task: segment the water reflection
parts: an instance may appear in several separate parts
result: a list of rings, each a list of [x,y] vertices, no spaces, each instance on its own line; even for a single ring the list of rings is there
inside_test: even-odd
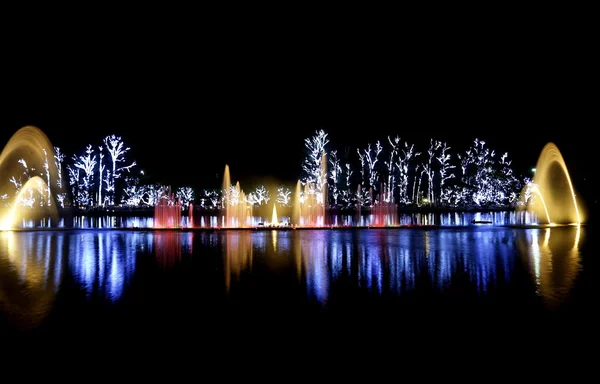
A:
[[[545,303],[550,307],[555,308],[568,297],[576,278],[582,267],[579,246],[582,239],[582,227],[554,227],[556,228],[534,229],[519,234],[517,243],[525,263],[529,266],[531,275],[535,283],[537,289],[536,293],[543,298]]]
[[[47,232],[8,232],[0,232],[0,303],[3,313],[10,317],[9,321],[26,328],[37,326],[51,311],[56,294],[67,275],[73,279],[87,298],[98,297],[114,302],[121,298],[135,271],[136,249],[144,244],[148,234],[105,231]]]
[[[25,234],[10,232],[0,232],[0,307],[8,316],[8,321],[24,328],[34,327],[40,324],[48,314],[55,300],[55,296],[63,276],[62,264],[63,236],[50,237],[45,234],[30,233]],[[52,252],[55,248],[59,252]]]
[[[530,296],[554,310],[570,298],[582,267],[582,246],[585,242],[585,227],[517,228],[474,226],[465,228],[279,230],[216,230],[212,232],[104,230],[84,230],[12,231],[0,232],[0,319],[26,327],[34,327],[42,322],[54,308],[57,294],[64,289],[62,307],[85,300],[114,305],[125,297],[132,301],[152,292],[154,277],[173,272],[177,278],[190,279],[186,287],[202,287],[202,292],[191,290],[183,292],[169,286],[160,286],[160,293],[168,298],[200,294],[226,291],[228,295],[265,302],[269,308],[286,303],[302,306],[308,302],[320,308],[330,308],[341,301],[353,304],[356,297],[416,297],[427,302],[432,297],[457,297],[484,301],[497,299],[516,300]],[[136,280],[143,289],[127,290]],[[191,255],[191,263],[182,263],[182,255]],[[139,262],[152,261],[139,269]]]
[[[251,279],[253,262],[261,268],[254,271],[258,275],[264,267],[270,274],[284,274],[293,269],[297,281],[303,285],[308,297],[327,307],[331,294],[341,285],[349,285],[373,294],[399,296],[416,292],[434,295],[457,295],[463,297],[479,298],[484,301],[506,293],[523,283],[513,283],[511,279],[522,279],[519,273],[530,271],[535,292],[529,292],[540,296],[548,308],[555,308],[568,298],[576,277],[581,267],[579,245],[582,228],[571,227],[565,228],[525,229],[481,227],[476,229],[430,229],[400,230],[380,229],[360,230],[266,231],[227,231],[224,235],[224,252],[227,292],[246,270]]]
[[[135,272],[135,254],[136,244],[143,242],[144,233],[131,233],[104,231],[92,232],[81,231],[69,236],[68,257],[68,264],[72,274],[81,285],[88,297],[95,295],[105,297],[114,302],[122,296],[124,288]]]
[[[192,244],[193,234],[189,232],[184,233],[175,231],[160,231],[152,234],[153,242],[153,251],[160,266],[164,269],[169,269],[178,265],[182,258],[182,253],[184,252],[191,254],[192,252]]]
[[[227,292],[231,291],[230,290],[232,278],[236,281],[238,281],[245,270],[252,271],[252,257],[253,253],[252,246],[252,234],[247,231],[226,231],[223,249],[224,256],[225,282]]]

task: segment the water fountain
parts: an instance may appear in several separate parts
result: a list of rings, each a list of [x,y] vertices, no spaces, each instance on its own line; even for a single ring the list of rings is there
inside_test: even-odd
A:
[[[57,220],[59,216],[55,196],[60,190],[57,183],[58,179],[58,172],[54,159],[54,147],[48,138],[39,128],[32,126],[25,126],[17,131],[10,139],[0,154],[0,196],[5,197],[0,208],[0,229],[9,229],[15,227],[17,219],[26,216],[33,220],[42,220],[46,219]],[[39,175],[29,175],[30,170],[38,170]],[[27,180],[21,180],[25,174]]]
[[[524,188],[522,195],[528,192],[532,195],[526,202],[527,210],[533,212],[537,217],[539,223],[552,225],[561,224],[565,224],[580,225],[584,220],[582,213],[576,198],[576,193],[565,162],[560,151],[554,143],[549,143],[544,146],[539,157],[536,165],[534,178],[532,183]]]
[[[272,214],[271,221],[270,225],[273,226],[279,226],[279,223],[277,213],[276,206],[277,205],[273,204],[273,210]]]
[[[393,203],[390,194],[389,196],[385,194],[385,188],[382,184],[381,192],[382,190],[381,198],[377,202],[372,208],[372,215],[371,226],[380,227],[399,226],[398,212],[398,208],[397,204]]]
[[[154,228],[179,228],[181,224],[181,216],[182,210],[180,200],[175,198],[174,193],[169,193],[166,198],[160,198],[154,208],[154,222],[153,224]]]
[[[227,228],[244,228],[249,226],[249,221],[251,218],[251,214],[247,205],[245,192],[240,187],[239,181],[234,186],[231,184],[231,180],[229,167],[227,164],[225,168],[222,188],[223,192],[223,203],[222,227]]]
[[[303,191],[299,180],[298,182],[293,201],[294,212],[293,216],[293,220],[297,227],[321,227],[325,225],[326,219],[325,205],[326,197],[324,193],[319,193],[313,184],[305,183]]]

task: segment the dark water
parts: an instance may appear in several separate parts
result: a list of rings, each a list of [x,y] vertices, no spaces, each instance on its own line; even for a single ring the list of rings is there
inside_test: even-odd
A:
[[[254,230],[129,230],[107,229],[41,230],[0,232],[0,330],[3,340],[69,340],[80,346],[129,345],[132,339],[159,340],[207,346],[242,345],[250,349],[266,343],[300,346],[316,352],[328,345],[405,348],[414,337],[455,345],[471,340],[517,340],[543,338],[551,331],[553,339],[588,339],[596,337],[597,303],[594,235],[592,227],[522,228],[474,226],[458,228],[414,229]]]

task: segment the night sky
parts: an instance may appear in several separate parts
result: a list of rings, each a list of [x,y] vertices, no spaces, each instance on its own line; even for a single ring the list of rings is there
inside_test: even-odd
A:
[[[564,34],[548,35],[493,32],[489,34],[425,34],[397,39],[382,32],[341,34],[336,32],[310,38],[298,32],[282,36],[262,27],[261,31],[195,38],[174,32],[135,33],[109,38],[99,33],[88,36],[85,44],[62,40],[58,43],[36,39],[36,47],[16,48],[10,70],[3,73],[0,143],[4,143],[23,125],[36,125],[66,154],[82,154],[87,144],[100,145],[104,136],[116,133],[131,149],[128,156],[157,181],[169,184],[213,187],[221,184],[225,163],[230,165],[233,181],[250,182],[263,178],[295,182],[300,175],[305,139],[321,129],[329,133],[329,148],[356,153],[356,148],[397,135],[425,151],[430,138],[446,141],[453,150],[462,151],[477,137],[499,153],[508,152],[515,169],[521,174],[533,167],[544,144],[550,141],[557,143],[577,183],[588,183],[596,161],[591,152],[598,147],[589,135],[597,128],[596,107],[589,90],[595,89],[591,74],[596,67],[583,41]]]

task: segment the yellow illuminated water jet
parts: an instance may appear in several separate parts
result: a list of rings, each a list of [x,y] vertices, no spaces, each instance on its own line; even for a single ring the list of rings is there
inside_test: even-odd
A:
[[[32,126],[25,126],[17,131],[10,139],[0,154],[0,196],[4,197],[3,203],[0,207],[0,229],[11,229],[21,213],[33,214],[38,218],[50,216],[57,217],[58,212],[52,190],[57,190],[58,172],[54,157],[54,147],[48,138],[39,128]],[[35,175],[29,175],[29,172],[39,172]],[[24,174],[27,180],[21,180]],[[15,187],[22,183],[22,187]],[[28,200],[29,204],[24,203]]]
[[[50,193],[46,183],[40,176],[34,176],[25,183],[18,193],[10,209],[0,217],[0,230],[7,230],[15,227],[17,218],[27,217],[33,219],[40,219],[44,217],[49,217],[52,219],[58,219],[59,215],[56,205],[33,207],[28,207],[24,202],[25,200],[34,201],[47,201],[46,193]]]
[[[277,212],[275,204],[273,206],[273,211],[271,221],[271,226],[276,226],[278,225],[278,221]]]
[[[222,187],[223,189],[223,195],[222,208],[224,212],[222,219],[222,227],[229,228],[235,228],[248,227],[248,221],[250,218],[251,214],[246,203],[246,196],[244,192],[241,188],[238,181],[234,187],[231,183],[231,180],[229,167],[227,164],[225,168]]]
[[[569,224],[580,225],[584,220],[583,216],[576,197],[575,189],[572,182],[565,162],[559,150],[556,145],[552,143],[548,143],[544,147],[539,157],[536,167],[533,184],[524,187],[532,193],[532,197],[527,202],[527,209],[533,211],[537,216],[540,223],[549,224]]]

